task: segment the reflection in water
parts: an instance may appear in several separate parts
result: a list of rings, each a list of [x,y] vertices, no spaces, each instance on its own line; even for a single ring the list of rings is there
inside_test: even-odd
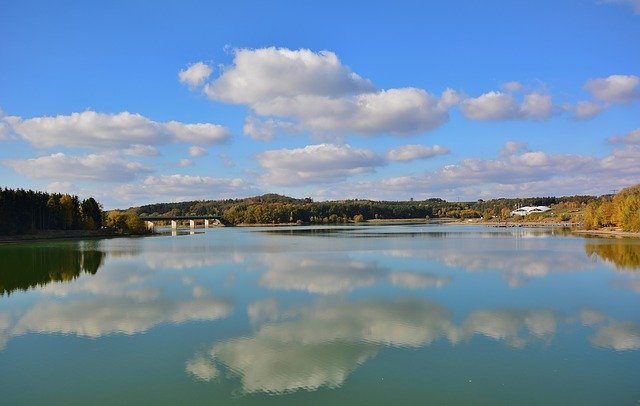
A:
[[[412,289],[435,287],[443,287],[451,282],[451,277],[432,274],[407,271],[400,271],[394,272],[378,265],[376,261],[370,261],[354,260],[345,254],[334,253],[325,255],[293,254],[264,254],[262,261],[267,267],[260,279],[260,285],[273,289],[306,291],[310,293],[323,294],[333,294],[350,292],[357,288],[367,287],[379,282],[388,280],[394,285]]]
[[[269,306],[262,313],[269,313],[272,319],[284,319],[283,323],[262,325],[253,336],[234,339],[214,344],[208,354],[199,354],[187,362],[184,369],[197,380],[208,381],[218,377],[220,373],[215,363],[223,365],[235,376],[241,379],[243,392],[286,393],[301,390],[313,391],[321,387],[339,387],[356,368],[370,358],[374,357],[383,346],[402,347],[422,347],[443,336],[453,344],[468,340],[476,333],[520,349],[533,340],[550,341],[557,329],[557,317],[550,310],[480,310],[472,312],[460,326],[453,324],[450,312],[436,304],[422,299],[407,299],[395,301],[366,301],[333,305],[324,303],[302,310],[299,318],[287,312],[280,318],[272,300],[259,302],[250,307],[250,312],[258,313],[257,306]],[[640,325],[608,319],[608,324],[599,327],[590,341],[595,346],[620,350],[640,349]],[[597,311],[583,310],[578,317],[590,320],[589,325],[595,327],[604,322],[603,316]]]
[[[240,379],[244,392],[286,393],[302,389],[312,391],[322,387],[337,387],[342,385],[350,373],[385,346],[418,348],[430,344],[439,338],[446,338],[452,345],[467,341],[475,335],[481,335],[519,349],[536,340],[546,342],[557,332],[557,316],[551,310],[480,310],[472,312],[459,326],[454,323],[451,312],[436,303],[420,298],[406,298],[395,300],[368,300],[338,303],[322,302],[296,311],[281,310],[273,299],[260,301],[249,306],[248,312],[254,322],[268,322],[257,328],[255,335],[232,339],[214,344],[208,354],[199,354],[187,362],[184,369],[198,380],[210,380],[219,375],[219,367],[223,366]],[[626,333],[640,341],[640,334],[636,331]],[[602,338],[597,345],[608,346]]]
[[[99,249],[99,242],[98,241],[81,242],[48,244],[10,245],[0,246],[0,257],[2,261],[0,268],[0,295],[8,295],[17,290],[25,291],[36,286],[42,286],[54,281],[69,281],[78,277],[83,271],[94,275],[103,264],[106,253]]]
[[[613,240],[606,240],[599,243],[585,243],[585,251],[588,256],[592,256],[596,255],[606,261],[614,264],[617,268],[634,270],[640,268],[640,245],[637,240],[619,239]]]
[[[297,256],[272,254],[265,257],[264,261],[268,269],[261,275],[260,284],[270,288],[289,290],[302,290],[314,293],[328,294],[351,291],[355,288],[372,285],[386,274],[386,270],[381,269],[375,262],[355,261],[344,255],[337,255],[318,257]]]
[[[216,320],[227,316],[234,308],[228,300],[212,298],[185,300],[168,300],[159,299],[143,302],[128,297],[112,298],[98,298],[67,302],[45,301],[38,303],[23,314],[0,314],[0,350],[10,337],[31,333],[60,333],[95,338],[113,334],[122,334],[131,335],[144,332],[159,324],[167,322],[175,324],[190,321]]]
[[[615,321],[611,321],[608,325],[599,328],[594,336],[590,338],[592,344],[599,347],[609,348],[620,351],[640,349],[640,325],[632,322],[624,323]]]
[[[570,252],[553,251],[534,245],[529,246],[525,244],[517,245],[510,241],[505,241],[503,248],[499,250],[495,250],[495,241],[461,241],[455,246],[426,247],[421,249],[384,251],[387,255],[397,257],[409,257],[433,259],[449,267],[462,267],[466,272],[499,271],[511,287],[518,287],[523,285],[533,278],[542,278],[553,272],[563,272],[593,268],[593,264],[583,255]]]

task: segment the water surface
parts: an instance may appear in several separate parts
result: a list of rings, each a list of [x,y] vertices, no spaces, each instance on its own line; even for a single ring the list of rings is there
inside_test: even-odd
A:
[[[511,229],[423,224],[316,227],[242,228],[207,229],[198,234],[131,239],[0,245],[0,392],[3,404],[308,404],[591,404],[636,404],[640,397],[640,240],[587,238],[552,229]]]

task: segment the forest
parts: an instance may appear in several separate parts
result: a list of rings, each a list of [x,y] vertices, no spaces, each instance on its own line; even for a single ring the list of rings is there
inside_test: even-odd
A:
[[[614,196],[608,195],[595,200],[588,205],[585,211],[584,218],[584,227],[589,230],[596,230],[606,228],[617,228],[627,232],[640,232],[640,184],[623,189]]]
[[[0,190],[0,235],[9,235],[32,234],[40,230],[94,230],[102,228],[102,211],[99,204],[91,197],[87,199],[80,201],[78,197],[67,194],[51,193],[20,189],[16,190],[5,188]]]
[[[123,212],[115,210],[107,212],[103,211],[101,205],[92,197],[82,200],[74,195],[18,189],[17,190],[5,188],[0,190],[0,236],[12,236],[30,234],[37,234],[42,231],[63,230],[84,230],[89,231],[100,230],[99,235],[135,235],[149,233],[144,223],[134,211]]]
[[[308,224],[353,222],[378,219],[411,219],[452,218],[463,219],[483,217],[487,219],[498,218],[506,218],[515,207],[526,205],[543,205],[562,204],[570,207],[581,208],[597,198],[592,196],[545,197],[533,198],[479,200],[474,202],[450,202],[437,198],[422,200],[398,201],[350,200],[315,202],[311,198],[298,199],[276,194],[268,194],[244,199],[210,200],[152,204],[129,209],[128,212],[134,212],[144,218],[145,215],[221,215],[228,224],[278,224],[289,223]]]

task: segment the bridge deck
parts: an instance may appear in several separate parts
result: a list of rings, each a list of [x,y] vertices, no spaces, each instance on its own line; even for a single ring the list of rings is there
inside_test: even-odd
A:
[[[192,216],[141,216],[140,219],[148,221],[160,221],[181,220],[218,220],[222,219],[222,216],[216,215],[196,215]]]

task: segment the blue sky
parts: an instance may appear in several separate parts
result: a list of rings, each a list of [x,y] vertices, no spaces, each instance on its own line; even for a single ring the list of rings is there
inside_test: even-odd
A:
[[[163,201],[243,197],[270,192],[317,199],[365,198],[398,200],[436,197],[466,200],[482,198],[609,193],[640,181],[640,6],[637,0],[521,2],[501,1],[395,2],[185,2],[12,2],[1,6],[0,25],[0,186],[67,192],[95,197],[109,208]]]

